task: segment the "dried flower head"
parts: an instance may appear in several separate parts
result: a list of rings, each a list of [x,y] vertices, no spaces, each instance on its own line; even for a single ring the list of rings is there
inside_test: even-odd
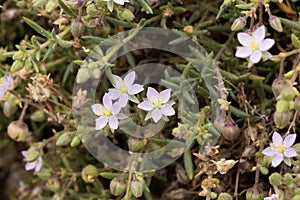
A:
[[[73,103],[73,105],[75,108],[79,108],[86,103],[89,99],[86,98],[87,92],[87,90],[83,90],[83,92],[81,88],[80,88],[77,93],[77,94],[74,98]]]
[[[213,161],[212,159],[213,164],[214,162],[217,167],[218,172],[221,174],[225,174],[239,161],[229,160],[225,160],[223,157],[222,159],[218,161]]]
[[[35,101],[39,102],[43,102],[49,99],[50,97],[51,92],[50,88],[53,84],[53,80],[51,79],[50,78],[50,73],[48,76],[40,74],[38,74],[30,79],[32,79],[32,84],[29,83],[27,88],[25,88],[29,91],[30,97],[31,98]]]

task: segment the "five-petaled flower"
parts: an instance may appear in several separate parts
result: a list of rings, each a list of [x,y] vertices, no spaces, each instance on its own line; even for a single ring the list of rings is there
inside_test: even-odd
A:
[[[150,87],[149,87],[147,91],[147,100],[143,101],[142,103],[138,104],[138,108],[143,109],[141,110],[149,111],[149,113],[151,117],[154,121],[156,123],[161,119],[163,115],[166,116],[171,116],[175,114],[175,112],[172,106],[174,104],[171,102],[169,102],[170,97],[171,89],[162,90],[159,94],[154,88]]]
[[[125,107],[127,105],[128,101],[128,99],[130,100],[134,100],[134,99],[133,95],[137,94],[144,90],[143,86],[138,84],[133,84],[133,83],[135,79],[135,73],[136,72],[132,71],[125,76],[124,80],[122,80],[122,78],[116,75],[113,75],[114,81],[115,79],[115,84],[112,85],[116,88],[110,89],[109,90],[108,94],[112,100],[117,100],[118,98],[118,101],[121,107]]]
[[[31,170],[35,169],[34,170],[36,173],[40,171],[42,166],[42,157],[40,157],[42,156],[38,157],[38,159],[32,162],[28,162],[25,164],[25,168],[27,171]],[[21,152],[24,158],[26,159],[27,157],[27,151],[23,151]]]
[[[247,33],[238,33],[237,35],[238,41],[244,46],[241,46],[237,47],[237,50],[235,56],[241,58],[245,58],[250,57],[250,62],[253,63],[258,63],[261,59],[262,57],[263,59],[270,58],[272,55],[267,51],[274,45],[275,41],[273,39],[269,39],[269,38],[265,39],[265,35],[266,31],[264,26],[262,26],[257,29],[251,35]]]
[[[267,156],[271,156],[273,157],[272,162],[272,166],[275,167],[276,167],[283,161],[288,165],[290,166],[291,165],[290,160],[291,157],[295,157],[297,154],[297,153],[293,147],[292,149],[292,146],[294,143],[296,139],[296,134],[292,134],[288,135],[283,139],[279,133],[275,131],[272,137],[272,142],[269,147],[268,147],[262,151],[263,154]]]
[[[125,1],[126,0],[113,0],[113,3],[114,2],[120,5],[124,5]],[[102,0],[105,1],[112,1],[112,0]]]
[[[265,197],[264,200],[278,200],[279,196],[277,194],[273,194],[269,197]]]
[[[118,102],[112,103],[112,100],[108,94],[106,93],[103,97],[103,105],[101,104],[95,104],[91,106],[92,110],[95,115],[99,116],[96,120],[96,130],[100,130],[106,126],[108,123],[110,127],[112,129],[117,129],[118,127],[118,117],[116,116],[120,111],[121,107],[119,103]]]
[[[5,94],[9,88],[13,85],[13,80],[12,76],[8,75],[6,75],[0,79],[0,99],[4,98],[5,96]]]

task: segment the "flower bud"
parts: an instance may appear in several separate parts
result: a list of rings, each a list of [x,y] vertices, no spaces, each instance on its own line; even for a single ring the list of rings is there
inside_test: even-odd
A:
[[[276,78],[273,82],[272,85],[272,89],[275,96],[278,96],[279,95],[281,90],[285,84],[286,84],[284,79],[280,78]]]
[[[70,145],[71,147],[75,147],[79,145],[81,140],[79,139],[81,138],[77,135],[75,136],[74,136],[72,140]]]
[[[278,100],[276,104],[276,112],[282,113],[283,112],[288,111],[290,105],[288,101],[282,100]]]
[[[280,98],[281,98],[286,101],[292,101],[295,97],[297,95],[297,91],[296,88],[292,87],[294,86],[285,85],[285,87],[284,85],[280,91]]]
[[[284,175],[282,180],[283,184],[284,184],[289,188],[293,188],[294,186],[294,182],[292,174],[288,173],[287,173],[285,174]]]
[[[131,182],[131,190],[134,196],[137,198],[141,197],[143,193],[143,182],[139,180],[136,178],[134,178]]]
[[[51,178],[50,180],[49,178],[46,184],[46,187],[53,192],[56,192],[60,190],[60,183],[58,179],[56,178]]]
[[[220,193],[217,200],[232,200],[233,199],[231,195],[227,193]]]
[[[271,27],[275,30],[279,32],[282,32],[283,30],[282,25],[280,19],[276,16],[271,16],[269,19],[269,23]]]
[[[126,188],[126,184],[122,178],[118,177],[119,178],[115,178],[111,180],[110,185],[110,191],[113,195],[118,196],[122,195],[125,192]]]
[[[121,20],[130,22],[134,20],[135,16],[134,15],[131,11],[132,10],[126,9],[124,9],[120,14],[120,18]]]
[[[98,177],[99,173],[97,167],[93,166],[95,165],[90,165],[90,164],[88,165],[83,169],[81,174],[82,178],[86,183],[90,183],[94,182],[95,178]]]
[[[99,15],[100,10],[98,10],[95,4],[89,4],[86,9],[87,14],[91,16],[95,16]]]
[[[39,111],[35,111],[31,116],[30,119],[33,121],[38,122],[42,122],[46,120],[46,118],[45,113],[41,110],[37,110]]]
[[[246,19],[244,17],[240,17],[236,19],[233,23],[231,27],[232,32],[233,31],[237,31],[241,30],[245,27],[246,23]]]
[[[88,68],[80,68],[78,71],[76,79],[77,83],[81,83],[85,82],[89,79],[91,74],[90,73]]]
[[[276,126],[278,129],[282,129],[286,127],[289,123],[292,116],[292,115],[291,111],[280,112],[276,111],[275,110],[274,117],[274,122]]]
[[[81,19],[76,19],[76,20],[72,22],[71,26],[71,30],[70,30],[73,36],[73,37],[77,38],[81,36],[84,32],[84,24]]]
[[[129,137],[128,142],[128,146],[130,151],[136,152],[140,150],[144,147],[144,141],[141,139],[133,137]]]
[[[9,96],[7,100],[7,101],[4,102],[3,107],[3,114],[7,117],[11,117],[17,110],[17,102],[16,104],[17,99],[15,95],[9,95]]]
[[[264,196],[263,192],[261,191],[262,190],[256,187],[253,187],[249,189],[248,190],[246,194],[246,200],[263,200]]]
[[[296,174],[298,175],[294,178],[294,180],[298,188],[300,188],[300,174]]]
[[[300,96],[297,96],[294,101],[294,107],[299,113],[300,111]]]
[[[14,61],[10,69],[11,72],[15,72],[21,70],[24,66],[24,62],[20,61],[21,60],[18,60]]]
[[[29,132],[28,127],[24,122],[17,120],[19,121],[14,121],[10,123],[8,127],[7,132],[10,138],[18,142],[23,141],[25,139]]]
[[[36,143],[32,144],[30,148],[28,149],[26,159],[27,162],[32,162],[36,160],[40,157],[41,153],[41,149],[43,145],[43,143],[41,142]]]
[[[69,132],[65,132],[57,139],[56,144],[56,146],[64,146],[68,145],[71,141],[74,135],[74,132],[71,132],[67,131]]]
[[[274,186],[278,186],[281,185],[281,181],[282,179],[280,174],[276,172],[277,173],[272,173],[269,177],[270,184]]]
[[[214,120],[214,125],[217,129],[223,135],[226,140],[233,141],[239,136],[240,130],[238,126],[236,124],[230,117],[224,116],[220,115],[222,116],[217,117],[215,121]]]

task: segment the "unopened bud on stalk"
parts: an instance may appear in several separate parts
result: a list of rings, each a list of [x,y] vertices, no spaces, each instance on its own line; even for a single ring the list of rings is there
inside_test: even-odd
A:
[[[220,193],[217,199],[218,200],[232,200],[233,199],[231,195],[227,193]]]
[[[286,85],[285,86],[284,85],[280,91],[280,95],[279,95],[283,100],[288,101],[292,101],[295,97],[297,94],[297,89],[292,86]]]
[[[241,30],[245,27],[246,23],[246,19],[244,17],[240,17],[236,19],[233,23],[231,27],[232,32],[233,31],[237,31]]]
[[[264,198],[264,194],[263,193],[260,189],[256,187],[253,187],[249,189],[246,194],[246,200],[262,200]]]
[[[141,197],[143,193],[143,182],[139,180],[136,178],[134,178],[131,182],[131,190],[134,196],[137,198]]]
[[[10,123],[8,127],[7,132],[10,138],[18,142],[20,142],[24,140],[28,134],[29,133],[28,126],[22,121],[17,120]]]
[[[85,28],[83,21],[80,19],[76,19],[76,20],[72,22],[71,26],[71,30],[70,30],[73,36],[73,37],[77,38],[81,36],[84,32],[84,26]]]
[[[276,111],[275,110],[274,117],[274,122],[276,126],[278,129],[282,129],[286,127],[289,123],[292,116],[292,115],[291,111],[280,112]]]
[[[97,167],[96,167],[93,165],[87,165],[82,171],[82,178],[86,183],[90,183],[94,182],[95,179],[99,174]]]
[[[281,90],[285,84],[286,84],[284,79],[280,78],[276,78],[273,82],[272,85],[272,89],[275,96],[278,96],[279,95]]]
[[[270,26],[275,30],[279,32],[282,32],[283,30],[282,25],[279,18],[276,16],[271,16],[269,19]]]
[[[214,125],[218,131],[222,133],[222,134],[226,140],[233,141],[239,136],[240,130],[236,123],[231,119],[232,118],[228,116],[224,116],[220,115],[222,116],[217,117],[214,122]]]
[[[118,196],[122,195],[125,192],[126,188],[126,184],[123,179],[124,178],[119,177],[117,178],[115,178],[111,180],[110,185],[110,191],[113,195]]]
[[[129,137],[128,142],[128,144],[129,150],[134,152],[138,151],[144,147],[144,143],[142,139],[137,138],[133,137]]]
[[[281,185],[282,178],[280,174],[278,173],[272,173],[269,178],[270,184],[274,186],[278,186]]]

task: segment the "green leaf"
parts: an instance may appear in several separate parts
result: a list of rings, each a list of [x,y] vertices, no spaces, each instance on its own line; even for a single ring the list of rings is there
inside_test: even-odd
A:
[[[49,39],[51,38],[51,33],[47,31],[39,25],[33,21],[25,17],[23,17],[24,21],[32,28],[40,34]]]
[[[295,30],[300,31],[300,23],[298,22],[283,18],[279,18],[282,23],[290,27],[290,28],[297,29]]]
[[[115,19],[110,17],[106,17],[105,19],[109,22],[116,25],[125,27],[126,28],[135,28],[138,26],[134,23],[130,22],[126,22]]]
[[[111,179],[116,178],[120,176],[121,176],[122,173],[118,173],[108,172],[101,172],[99,175],[107,179]]]
[[[62,0],[58,0],[58,2],[62,9],[69,15],[73,18],[75,18],[73,19],[77,18],[77,15],[66,6]]]
[[[292,43],[295,48],[300,49],[300,40],[299,39],[296,35],[292,33],[291,36]]]
[[[192,180],[194,176],[194,167],[193,163],[192,156],[190,149],[188,149],[184,152],[184,156],[183,157],[185,170],[190,180]]]
[[[57,39],[58,44],[62,47],[65,48],[69,48],[73,46],[73,43],[70,41],[64,40],[58,37],[56,37]]]
[[[148,3],[143,0],[138,0],[139,3],[148,13],[153,14],[152,8],[150,7]]]

